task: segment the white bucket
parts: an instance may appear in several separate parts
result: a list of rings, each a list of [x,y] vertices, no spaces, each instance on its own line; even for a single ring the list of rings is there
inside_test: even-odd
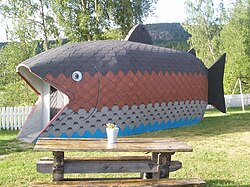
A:
[[[110,144],[114,144],[116,141],[118,135],[119,129],[120,128],[117,127],[113,128],[106,128],[107,136],[109,145]]]

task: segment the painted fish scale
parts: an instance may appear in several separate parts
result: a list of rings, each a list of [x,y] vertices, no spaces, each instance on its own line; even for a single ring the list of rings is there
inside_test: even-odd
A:
[[[36,64],[32,58],[23,63],[31,68],[34,73],[38,74],[43,78],[49,73],[56,77],[57,77],[59,71],[55,71],[52,67],[64,68],[60,71],[64,73],[66,77],[71,77],[72,71],[78,69],[82,69],[83,73],[88,72],[93,76],[96,72],[91,67],[91,65],[95,65],[101,74],[104,75],[111,70],[114,74],[118,74],[118,70],[122,71],[126,74],[130,69],[134,74],[138,71],[144,72],[147,71],[151,74],[154,70],[157,74],[159,71],[164,72],[168,71],[169,73],[173,72],[177,73],[179,72],[183,74],[185,72],[190,73],[201,73],[207,76],[207,70],[204,65],[200,60],[189,54],[171,49],[168,49],[155,46],[138,43],[135,43],[127,41],[96,41],[95,43],[91,42],[82,43],[83,46],[73,44],[64,49],[62,45],[61,50],[56,50],[52,49],[47,52],[51,52],[39,54],[36,58]],[[82,55],[74,56],[76,50],[79,54],[82,50]],[[63,62],[62,57],[56,58],[61,55],[63,55]]]
[[[208,101],[208,70],[201,61],[192,54],[131,41],[106,41],[98,41],[77,43],[63,46],[50,50],[24,62],[20,66],[19,72],[33,87],[37,93],[43,92],[43,87],[47,85],[58,94],[63,93],[68,96],[69,100],[68,104],[61,108],[59,112],[51,116],[52,117],[36,137],[106,137],[104,124],[111,122],[114,123],[120,127],[119,135],[124,136],[135,134],[185,126],[197,123],[202,120]],[[32,75],[25,75],[28,69]],[[151,39],[146,40],[148,43]]]
[[[62,88],[58,87],[63,92],[70,96],[74,94],[74,98],[70,97],[72,101],[69,107],[77,111],[81,106],[88,111],[95,106],[98,110],[104,106],[111,108],[114,104],[120,107],[127,105],[131,106],[134,104],[138,105],[142,103],[146,104],[159,102],[163,101],[167,102],[172,101],[201,100],[207,101],[207,84],[202,84],[206,82],[206,77],[200,74],[192,75],[182,74],[178,73],[176,76],[175,73],[169,74],[167,72],[164,74],[157,74],[153,72],[151,76],[147,71],[144,75],[138,72],[134,75],[131,70],[126,74],[120,73],[119,76],[109,72],[106,76],[98,75],[98,73],[91,77],[88,73],[85,73],[85,80],[83,84],[79,85],[73,84],[73,79],[65,77],[62,73],[57,79],[49,75],[45,79],[53,85],[61,85],[64,83],[68,83]],[[98,89],[98,76],[100,80],[100,89]],[[78,107],[72,106],[77,102]],[[99,98],[96,97],[100,94]],[[73,91],[77,93],[72,93]]]
[[[203,118],[202,115],[204,113],[207,103],[203,101],[199,101],[191,102],[187,101],[184,105],[177,102],[171,103],[173,102],[167,103],[169,104],[162,107],[158,102],[154,105],[147,105],[141,104],[136,110],[138,114],[137,116],[135,111],[130,108],[126,111],[122,110],[116,111],[108,110],[108,114],[107,112],[98,111],[89,118],[90,112],[85,115],[86,119],[79,120],[69,123],[68,122],[74,112],[71,109],[65,108],[64,111],[69,111],[70,114],[59,123],[55,121],[51,122],[51,127],[49,130],[45,129],[45,131],[39,136],[44,137],[105,137],[105,127],[102,125],[113,121],[112,117],[117,117],[116,123],[121,129],[120,136],[127,135],[137,134],[143,132],[148,132],[170,128],[180,127],[197,123]],[[71,134],[72,124],[74,123],[77,130]],[[183,108],[186,110],[182,110],[177,113],[178,106]],[[128,114],[135,114],[135,117],[131,118]],[[68,123],[67,127],[65,124],[63,129],[62,124]],[[95,118],[95,116],[100,116],[99,118]],[[74,115],[78,115],[75,111]],[[81,129],[81,132],[77,131]],[[91,110],[95,110],[94,108]]]
[[[67,107],[76,112],[82,108],[89,112],[83,119],[68,123],[68,130],[60,132],[58,127],[62,123],[66,123],[68,119],[64,122],[55,120],[50,124],[54,127],[44,131],[40,136],[44,137],[48,136],[53,137],[105,137],[105,129],[102,125],[111,122],[115,122],[121,129],[120,135],[124,135],[147,132],[153,129],[157,130],[162,129],[175,127],[195,121],[199,122],[202,118],[207,100],[207,75],[204,67],[200,70],[202,66],[194,66],[197,68],[190,68],[190,72],[185,72],[186,66],[182,65],[183,70],[177,70],[177,65],[170,65],[170,70],[165,66],[173,60],[169,56],[166,58],[162,58],[162,54],[167,52],[158,47],[150,46],[146,46],[143,44],[135,44],[135,52],[131,48],[131,42],[127,42],[130,49],[125,45],[120,45],[116,48],[107,46],[106,53],[115,50],[111,55],[105,57],[101,50],[94,51],[93,55],[101,56],[105,59],[96,58],[98,63],[95,63],[96,73],[90,71],[84,73],[84,80],[82,84],[75,84],[71,77],[67,77],[63,74],[56,77],[50,74],[45,77],[48,82],[59,87],[61,91],[66,93],[74,91],[74,98]],[[119,52],[121,51],[128,56],[127,61],[119,61]],[[173,54],[174,60],[184,60],[174,55],[178,53],[169,49],[170,54]],[[189,113],[186,117],[184,114],[185,110],[179,111],[182,108],[187,108]],[[185,106],[183,101],[197,101]],[[139,110],[141,105],[146,105],[146,111]],[[160,106],[163,101],[168,104],[166,108]],[[152,56],[161,56],[160,58],[156,58],[156,62],[152,63],[154,59]],[[122,109],[125,105],[129,109],[124,113]],[[114,112],[112,109],[115,105],[119,110]],[[116,58],[115,62],[110,62],[116,54]],[[197,104],[203,103],[202,107],[198,108]],[[157,113],[158,110],[166,111],[163,113]],[[108,111],[102,110],[106,106]],[[74,131],[72,131],[72,124],[74,124]],[[197,111],[191,109],[197,107]],[[87,66],[82,67],[78,65],[78,68],[83,68]],[[153,51],[152,55],[147,54]],[[113,64],[114,69],[110,68]],[[81,130],[79,134],[77,130]],[[144,59],[143,63],[141,59]],[[127,70],[133,68],[132,70]],[[67,84],[62,83],[67,82]]]

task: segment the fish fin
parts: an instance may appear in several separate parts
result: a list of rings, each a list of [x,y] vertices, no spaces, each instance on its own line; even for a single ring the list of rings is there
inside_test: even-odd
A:
[[[195,56],[196,58],[196,52],[194,48],[191,49],[186,52],[189,53]]]
[[[151,45],[153,44],[152,39],[149,33],[145,27],[144,25],[140,24],[136,25],[135,25],[129,32],[125,39],[127,41],[137,42],[147,44],[151,44]]]
[[[223,80],[225,63],[226,57],[226,53],[225,53],[211,65],[208,70],[208,104],[210,104],[212,105],[219,110],[224,113],[226,113],[225,101],[224,97]]]

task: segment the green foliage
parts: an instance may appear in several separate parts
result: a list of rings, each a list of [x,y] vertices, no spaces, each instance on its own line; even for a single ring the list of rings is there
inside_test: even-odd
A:
[[[158,0],[125,0],[121,1],[113,0],[84,0],[80,1],[74,0],[56,0],[51,2],[52,4],[52,8],[55,14],[60,25],[63,29],[64,33],[71,42],[87,41],[92,40],[111,38],[124,38],[130,29],[137,23],[141,23],[143,19],[149,15],[153,8],[153,6]],[[110,30],[111,26],[113,28],[119,29],[119,33],[115,33]],[[111,33],[116,34],[112,37]],[[121,37],[117,35],[121,33]]]
[[[36,96],[32,90],[23,82],[18,75],[15,70],[17,65],[23,61],[35,55],[36,47],[36,42],[26,45],[25,43],[13,42],[7,44],[4,48],[0,50],[0,78],[1,76],[0,85],[0,107],[5,106],[11,106],[31,104],[34,103]]]
[[[112,18],[115,23],[116,24],[120,27],[122,34],[123,37],[125,37],[129,30],[130,29],[132,28],[134,24],[133,21],[133,16],[132,3],[130,0],[118,1],[114,1],[116,0],[112,1],[112,5],[111,9],[112,13]]]
[[[111,5],[111,13],[110,11],[111,16],[111,20],[117,27],[121,29],[122,37],[125,38],[131,28],[135,25],[143,22],[144,19],[150,14],[151,14],[154,9],[154,7],[155,3],[159,0],[125,0],[121,1],[111,0],[112,4]]]
[[[250,0],[246,1],[238,1],[236,5],[231,12],[228,22],[223,28],[221,34],[221,38],[223,49],[227,54],[227,59],[225,75],[225,82],[226,90],[229,94],[231,92],[238,77],[243,76],[250,76],[250,18]],[[250,86],[242,88],[245,93],[250,93]],[[250,79],[247,79],[248,83],[250,84]]]
[[[18,41],[26,43],[32,42],[40,38],[40,41],[44,41],[44,49],[47,50],[50,48],[49,43],[49,39],[57,39],[59,36],[59,30],[55,21],[54,16],[50,8],[49,0],[38,0],[40,1],[32,0],[18,0],[20,1],[12,0],[5,0],[0,6],[0,11],[4,16],[6,18],[11,19],[12,23],[12,27],[7,29],[7,35],[9,40]]]
[[[227,15],[222,0],[216,12],[212,0],[196,0],[195,2],[188,0],[186,3],[186,10],[188,14],[188,17],[183,25],[184,27],[192,36],[189,41],[191,46],[197,50],[198,57],[202,59],[208,66],[210,64],[222,54],[226,52],[227,54],[224,83],[224,90],[226,94],[230,94],[238,77],[241,76],[250,76],[250,27],[250,0],[238,0],[234,6]],[[244,94],[250,92],[250,87],[245,86],[243,89]]]
[[[34,92],[23,80],[19,80],[18,82],[6,84],[2,90],[0,92],[0,107],[21,106],[29,106],[34,104],[37,98],[37,96]]]
[[[12,26],[7,29],[7,33],[8,39],[12,41],[0,50],[0,74],[1,78],[0,85],[0,106],[30,105],[34,103],[36,96],[32,90],[19,77],[15,70],[18,64],[44,50],[48,50],[52,45],[50,45],[49,38],[55,39],[59,36],[59,32],[52,14],[49,8],[49,0],[22,0],[18,1],[12,0],[7,0],[0,3],[0,11],[4,17],[12,21]],[[55,45],[59,44],[56,40]]]
[[[12,27],[11,28],[7,27],[7,36],[9,41],[10,39],[14,43],[17,41],[19,42],[19,47],[23,50],[22,53],[22,58],[20,60],[26,59],[30,55],[30,51],[36,44],[37,46],[37,42],[34,42],[34,38],[38,35],[38,33],[35,29],[35,22],[30,21],[30,16],[32,13],[32,7],[27,0],[13,1],[15,0],[10,0],[6,1],[0,5],[0,11],[6,19],[11,19],[12,23]],[[5,49],[6,53],[10,53],[11,47],[7,47],[8,49]],[[7,61],[7,56],[5,54],[5,61]],[[10,59],[11,64],[13,61],[13,59]],[[12,51],[13,54],[16,51]],[[15,44],[10,44],[13,46]],[[6,51],[10,49],[9,52]],[[16,47],[17,49],[17,44]]]
[[[223,5],[223,1],[221,1],[220,5],[217,12],[215,8],[212,0],[196,0],[194,1],[188,0],[185,2],[187,17],[184,23],[183,22],[183,27],[193,36],[189,40],[190,46],[195,49],[199,58],[202,59],[205,64],[208,65],[212,64],[221,54],[220,51],[220,42],[219,38],[225,13],[224,7]]]
[[[123,38],[121,29],[117,28],[115,29],[110,29],[104,32],[102,36],[104,37],[102,38],[109,40],[109,39],[114,40],[121,40],[125,39]]]
[[[61,27],[62,27],[65,34],[71,42],[87,41],[97,39],[101,39],[102,29],[108,26],[108,0],[102,1],[84,0],[80,1],[76,0],[56,0],[51,2],[52,8],[54,12]]]

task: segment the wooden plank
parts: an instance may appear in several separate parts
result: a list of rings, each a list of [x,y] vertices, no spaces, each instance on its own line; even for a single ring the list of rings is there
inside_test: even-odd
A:
[[[69,145],[72,141],[74,144],[79,143],[85,143],[83,144],[90,143],[101,144],[105,143],[105,144],[107,143],[107,139],[99,138],[100,139],[94,138],[92,139],[88,138],[84,138],[80,139],[76,138],[77,139],[68,138],[64,138],[60,139],[56,138],[40,138],[36,144],[39,145],[52,145],[57,144],[64,145],[62,144]],[[141,138],[136,138],[138,139],[132,138],[118,138],[118,142],[130,144],[135,143],[138,145],[140,145],[140,143],[144,145],[147,143],[163,144],[173,142],[177,142],[176,140],[172,139],[157,139]]]
[[[25,121],[26,118],[25,115],[24,107],[22,107],[21,110],[21,124],[23,125]]]
[[[75,138],[76,139],[68,138],[60,138],[62,139],[56,138],[40,138],[36,144],[39,145],[51,145],[58,144],[63,145],[63,144],[67,145],[72,143],[70,142],[77,143],[85,143],[83,144],[90,143],[107,143],[107,139],[99,138],[81,138],[83,139]],[[131,143],[136,143],[137,145],[149,143],[161,144],[173,142],[179,142],[173,139],[163,139],[139,138],[118,138],[118,142],[122,143],[133,144]]]
[[[148,187],[154,187],[159,186],[157,187],[180,186],[195,186],[204,185],[206,181],[199,179],[188,178],[186,179],[137,179],[109,180],[98,180],[78,181],[69,181],[49,182],[35,182],[30,184],[30,187],[48,187],[53,186],[58,187],[56,186],[69,187],[75,187],[92,186],[113,187],[117,186],[122,187],[130,187],[134,186],[143,187],[147,186]]]
[[[143,143],[152,142],[168,142],[179,141],[173,138],[119,138],[117,139],[121,141],[132,142],[139,142]],[[42,141],[45,140],[47,140],[44,142],[53,141],[62,141],[62,142],[66,140],[64,139],[67,139],[67,141],[85,141],[83,142],[88,141],[106,141],[106,138],[40,138],[38,139]]]
[[[116,161],[131,161],[129,160],[138,161],[144,161],[151,160],[151,157],[149,156],[116,156],[114,157],[66,157],[64,158],[65,162],[67,160],[71,160],[88,161],[111,161],[109,160]],[[39,159],[41,160],[39,161],[53,161],[53,158],[51,157],[44,157]]]
[[[108,144],[106,139],[51,139],[48,138],[44,139],[39,139],[37,143],[34,148],[35,150],[42,151],[74,151],[97,152],[192,152],[192,147],[183,142],[177,141],[173,139],[162,139],[153,138],[155,139],[149,138],[150,139],[144,138],[118,138],[117,143],[115,144]]]
[[[64,163],[64,173],[130,173],[130,172],[134,173],[149,172],[156,172],[158,167],[157,168],[157,163],[154,162],[150,160],[138,160],[134,161],[132,160],[128,161],[114,160],[115,161],[109,160],[103,160],[105,161],[99,160],[87,160],[89,161],[83,160],[74,160],[70,159],[72,160],[65,160]],[[37,164],[37,172],[46,173],[52,173],[53,165],[53,161],[38,161]]]
[[[152,178],[156,178],[160,178],[160,171],[161,173],[160,168],[160,153],[153,152],[152,155],[152,160],[156,162],[157,164],[157,168],[156,172],[153,172],[152,174]],[[146,178],[151,178],[151,177],[146,176],[148,177]]]
[[[171,160],[168,166],[169,168],[169,172],[174,172],[182,168],[182,163],[180,161],[173,160],[172,162]],[[166,167],[164,165],[161,167]]]
[[[160,154],[161,158],[160,167],[161,169],[160,178],[169,178],[170,167],[171,163],[171,154],[162,153]]]
[[[10,128],[10,123],[9,125],[10,120],[9,111],[9,107],[6,107],[5,116],[5,121],[6,119],[5,123],[6,121],[5,127],[8,131]]]
[[[43,158],[38,161],[37,164],[37,172],[44,173],[51,173],[53,166],[53,158]],[[83,161],[87,162],[88,161],[92,161],[91,163],[95,164],[97,163],[111,161],[122,161],[121,159],[117,159],[117,160],[111,157],[106,159],[101,160],[100,158],[96,159],[86,159],[70,158],[66,158],[65,161],[67,163],[66,166],[69,163],[71,163],[67,160],[75,162]],[[182,163],[179,161],[170,161],[170,163],[168,165],[169,172],[173,172],[178,170],[182,168]],[[151,159],[136,159],[132,161],[135,161],[140,162],[149,160]],[[78,170],[80,171],[75,173],[83,173],[83,170]],[[151,177],[146,177],[145,175],[145,178],[152,178],[152,175],[153,174],[149,174]],[[161,170],[164,169],[165,165],[164,164],[161,168]],[[70,171],[66,170],[66,173],[70,173]],[[90,169],[89,171],[88,169],[89,173],[91,173]],[[127,160],[122,160],[125,162]],[[130,160],[128,159],[127,159],[128,162]],[[117,174],[119,172],[118,170]],[[132,160],[131,158],[130,161]],[[86,166],[81,166],[84,167]],[[142,172],[144,171],[139,171]],[[123,170],[122,172],[124,172]]]
[[[2,110],[4,109],[0,108],[0,132],[2,128]]]
[[[17,113],[17,107],[14,107],[13,114],[13,126],[14,130],[17,130],[18,129],[17,122],[17,116],[18,118]]]
[[[21,129],[22,125],[21,123],[21,119],[20,112],[21,114],[21,109],[19,106],[17,110],[18,115],[17,119],[18,117],[17,121],[18,125],[18,129]]]
[[[14,129],[13,118],[14,117],[13,114],[13,107],[10,107],[9,110],[9,129],[12,130]]]
[[[1,116],[2,120],[1,121],[2,129],[6,129],[6,121],[5,117],[6,119],[5,112],[5,107],[2,108]]]

